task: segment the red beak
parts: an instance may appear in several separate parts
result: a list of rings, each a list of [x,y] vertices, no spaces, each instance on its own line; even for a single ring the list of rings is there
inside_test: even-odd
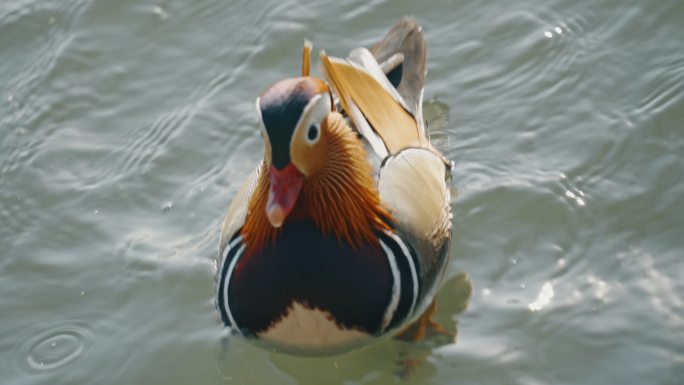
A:
[[[266,214],[272,226],[276,227],[280,227],[293,208],[295,204],[301,188],[303,180],[303,174],[292,164],[279,171],[274,165],[270,165],[270,183]]]

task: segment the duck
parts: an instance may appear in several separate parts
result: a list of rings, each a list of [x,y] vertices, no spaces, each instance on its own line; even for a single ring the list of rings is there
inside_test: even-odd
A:
[[[263,158],[243,184],[228,207],[220,234],[215,301],[222,324],[233,334],[274,350],[296,354],[333,354],[357,348],[386,337],[395,337],[411,327],[433,325],[434,298],[448,264],[452,227],[450,183],[452,163],[431,144],[422,113],[426,68],[427,44],[421,27],[413,17],[406,17],[397,22],[378,43],[369,48],[355,48],[343,59],[320,53],[322,78],[310,75],[312,44],[306,40],[303,52],[301,76],[281,80],[270,86],[255,101],[263,145]]]

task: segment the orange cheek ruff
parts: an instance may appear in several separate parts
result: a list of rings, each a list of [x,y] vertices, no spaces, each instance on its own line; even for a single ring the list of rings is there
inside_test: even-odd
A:
[[[267,204],[266,205],[266,214],[270,223],[274,227],[279,228],[292,210],[298,198],[304,178],[302,174],[293,164],[290,164],[280,171],[273,165],[270,166],[270,175],[269,180],[270,184]]]

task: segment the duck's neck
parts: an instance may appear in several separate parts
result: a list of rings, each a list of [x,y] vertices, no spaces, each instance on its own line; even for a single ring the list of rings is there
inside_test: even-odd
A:
[[[296,205],[282,226],[287,226],[289,221],[312,220],[324,234],[331,234],[341,242],[345,242],[355,247],[364,244],[379,248],[376,231],[389,229],[387,221],[392,217],[382,206],[363,145],[341,115],[337,113],[332,113],[327,117],[328,153],[325,165],[318,175],[305,178]],[[266,216],[266,205],[268,197],[269,177],[268,167],[264,166],[258,185],[249,204],[249,214],[242,232],[249,250],[255,250],[277,239],[279,231],[270,224]]]

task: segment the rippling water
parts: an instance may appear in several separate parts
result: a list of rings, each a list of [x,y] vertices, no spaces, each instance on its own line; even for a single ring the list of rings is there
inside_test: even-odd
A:
[[[0,4],[0,374],[2,384],[315,384],[460,383],[507,384],[684,384],[684,40],[684,4],[680,1],[525,1],[489,3],[462,0],[422,2],[396,1],[263,1],[3,0]],[[439,299],[439,321],[458,333],[455,341],[437,335],[417,346],[391,340],[338,357],[298,358],[267,352],[238,340],[225,340],[213,306],[213,278],[220,220],[237,187],[260,159],[262,145],[256,129],[253,99],[273,81],[297,74],[303,38],[339,57],[358,44],[370,45],[404,14],[416,14],[430,42],[425,112],[435,141],[455,163],[455,231],[450,269]],[[410,374],[400,362],[418,362]]]

